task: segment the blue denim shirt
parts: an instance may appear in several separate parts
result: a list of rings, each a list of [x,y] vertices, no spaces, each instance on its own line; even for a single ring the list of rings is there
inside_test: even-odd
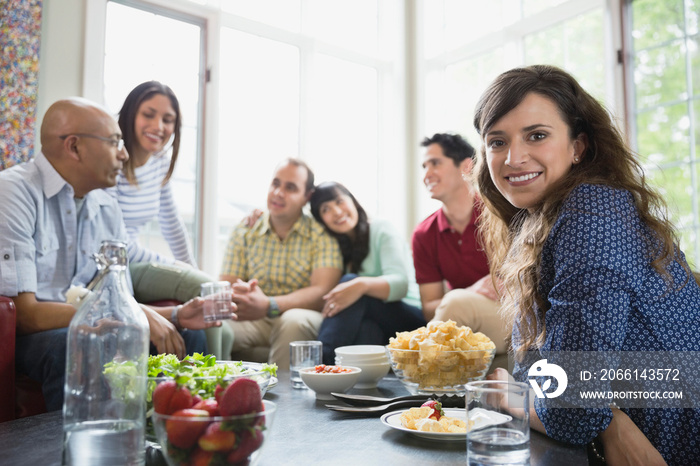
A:
[[[89,283],[96,273],[96,265],[91,255],[98,251],[103,240],[118,240],[126,242],[127,237],[121,212],[116,200],[99,188],[86,194],[81,210],[77,212],[73,188],[54,168],[42,153],[28,162],[0,171],[0,295],[14,297],[23,292],[34,292],[38,301],[65,301],[65,293],[71,285],[84,286]]]

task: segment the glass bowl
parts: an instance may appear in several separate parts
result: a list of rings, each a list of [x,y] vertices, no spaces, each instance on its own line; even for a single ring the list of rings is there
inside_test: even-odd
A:
[[[233,366],[238,374],[229,374],[222,377],[223,381],[229,382],[235,379],[244,377],[252,379],[256,381],[260,387],[262,396],[264,396],[270,383],[271,373],[262,370],[262,363],[244,362],[240,363],[231,361],[217,361],[216,365],[223,364]],[[193,396],[198,396],[202,399],[212,398],[218,381],[217,377],[213,376],[207,376],[205,377],[191,377],[188,379],[184,379],[184,384],[190,391]],[[146,439],[152,442],[156,442],[156,437],[151,419],[153,412],[152,394],[156,386],[163,381],[172,380],[176,380],[171,376],[147,377],[146,418],[146,424],[145,429]]]
[[[190,464],[253,465],[257,464],[269,437],[277,405],[271,401],[263,400],[264,410],[258,413],[233,416],[178,416],[153,413],[153,422],[162,453],[169,466],[189,465]]]
[[[495,355],[495,349],[455,350],[446,351],[397,349],[387,346],[386,350],[389,357],[392,369],[395,374],[411,394],[457,394],[462,395],[466,393],[466,383],[483,379],[487,374]]]

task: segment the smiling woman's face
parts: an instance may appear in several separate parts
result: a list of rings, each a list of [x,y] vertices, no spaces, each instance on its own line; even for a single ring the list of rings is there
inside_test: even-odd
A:
[[[542,199],[547,190],[566,175],[573,165],[579,162],[585,148],[582,135],[576,139],[571,139],[569,126],[561,117],[557,107],[551,100],[536,93],[529,93],[520,104],[497,121],[484,136],[487,163],[491,179],[498,190],[511,204],[520,209],[529,209]]]
[[[358,212],[351,198],[345,194],[339,193],[335,199],[327,201],[321,204],[319,211],[323,223],[332,231],[339,234],[351,234],[358,222]]]
[[[161,151],[169,141],[175,129],[175,125],[177,116],[168,97],[161,94],[157,94],[142,103],[139,107],[134,124],[135,128],[136,139],[140,148],[148,154],[152,154]]]

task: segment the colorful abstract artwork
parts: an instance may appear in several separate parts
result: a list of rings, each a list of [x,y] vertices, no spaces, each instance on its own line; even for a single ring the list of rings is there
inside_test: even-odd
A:
[[[33,156],[34,148],[40,41],[42,0],[0,0],[0,170],[27,160]]]

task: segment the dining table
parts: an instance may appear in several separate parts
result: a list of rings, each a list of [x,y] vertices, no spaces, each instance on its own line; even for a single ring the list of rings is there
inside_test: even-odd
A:
[[[259,465],[445,465],[466,464],[466,441],[428,439],[385,425],[380,419],[380,414],[357,414],[334,411],[327,408],[327,404],[343,404],[342,402],[317,400],[313,390],[292,388],[289,371],[279,371],[264,397],[277,405],[260,457]],[[52,466],[61,464],[62,444],[62,413],[61,410],[0,423],[0,464],[19,466]],[[588,465],[586,448],[556,441],[536,431],[531,431],[530,446],[530,466]],[[376,389],[350,389],[348,393],[393,397],[410,394],[398,379],[391,373],[379,381]],[[146,450],[146,464],[150,466],[162,466],[166,464],[158,445],[150,445]]]

